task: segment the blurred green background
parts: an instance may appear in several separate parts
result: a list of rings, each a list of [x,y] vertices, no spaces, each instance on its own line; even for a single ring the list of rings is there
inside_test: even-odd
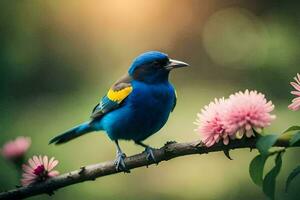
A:
[[[272,132],[280,132],[290,125],[300,124],[300,113],[288,111],[287,107],[292,98],[289,83],[299,70],[300,62],[300,13],[297,1],[262,0],[203,0],[199,1],[143,0],[127,0],[87,1],[81,0],[37,1],[2,0],[0,4],[0,72],[0,145],[20,135],[32,137],[32,145],[27,156],[38,154],[54,156],[60,161],[58,170],[62,173],[90,164],[115,159],[115,147],[103,133],[90,134],[62,146],[49,146],[48,142],[50,138],[89,118],[90,111],[114,81],[126,71],[134,57],[147,50],[159,50],[167,53],[172,57],[189,63],[193,67],[172,73],[171,80],[178,92],[178,103],[166,126],[157,134],[148,139],[146,143],[158,148],[171,139],[180,142],[199,139],[199,135],[193,131],[195,127],[192,123],[200,109],[214,98],[226,96],[238,90],[255,89],[266,94],[276,106],[275,112],[277,119],[267,131]],[[133,170],[131,174],[120,174],[101,178],[96,181],[78,184],[59,190],[52,198],[45,195],[34,197],[30,199],[132,199],[160,199],[164,200],[185,199],[189,200],[200,199],[212,200],[217,199],[266,199],[261,190],[251,182],[248,172],[248,165],[257,152],[246,150],[236,150],[231,153],[234,160],[230,161],[221,153],[197,156],[189,156],[172,160],[155,166]],[[299,188],[300,180],[294,182],[289,193],[284,193],[284,181],[290,171],[300,162],[299,151],[295,149],[285,154],[283,168],[277,187],[277,199],[297,199],[300,194]],[[19,178],[13,166],[0,157],[0,191],[12,188],[19,183]],[[128,156],[143,150],[130,142],[120,142]]]

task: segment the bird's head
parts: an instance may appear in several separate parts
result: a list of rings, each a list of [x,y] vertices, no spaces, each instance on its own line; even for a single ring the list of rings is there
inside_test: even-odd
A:
[[[137,57],[136,57],[128,71],[130,76],[135,80],[144,81],[142,82],[151,83],[157,83],[167,81],[168,79],[169,72],[173,69],[189,66],[188,64],[183,62],[171,59],[166,54],[156,51],[152,51],[141,54]]]

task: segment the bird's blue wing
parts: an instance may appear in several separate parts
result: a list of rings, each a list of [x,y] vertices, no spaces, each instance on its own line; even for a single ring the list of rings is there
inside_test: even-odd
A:
[[[106,95],[101,99],[100,103],[95,106],[92,112],[91,117],[93,119],[101,117],[105,114],[119,107],[132,91],[133,89],[131,83],[131,77],[127,74],[126,74],[111,87]]]

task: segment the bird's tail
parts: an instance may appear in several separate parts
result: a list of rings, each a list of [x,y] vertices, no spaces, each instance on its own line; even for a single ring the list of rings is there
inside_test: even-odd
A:
[[[55,143],[56,144],[60,144],[65,143],[73,139],[83,135],[89,132],[90,132],[94,131],[90,124],[90,122],[85,122],[69,130],[64,133],[57,136],[50,140],[49,144]]]

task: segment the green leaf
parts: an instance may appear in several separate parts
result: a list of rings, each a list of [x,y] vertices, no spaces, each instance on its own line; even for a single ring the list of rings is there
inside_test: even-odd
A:
[[[260,137],[260,138],[256,144],[256,146],[262,156],[267,156],[269,154],[269,150],[276,142],[279,136],[280,135],[268,135],[264,136]]]
[[[256,185],[261,186],[262,186],[263,180],[263,172],[265,163],[268,157],[266,156],[258,155],[252,160],[250,164],[249,169],[250,176],[252,180]]]
[[[293,126],[289,127],[286,131],[282,132],[285,133],[292,131],[296,131],[300,130],[300,126]]]
[[[299,166],[295,168],[290,174],[287,179],[286,184],[286,189],[285,187],[286,192],[287,192],[290,185],[293,179],[299,174],[300,174],[300,166]]]
[[[269,198],[273,200],[275,197],[275,191],[276,183],[276,179],[280,171],[282,164],[282,152],[281,152],[277,154],[275,161],[275,165],[265,177],[263,181],[263,191]]]
[[[290,141],[290,146],[292,146],[298,142],[300,141],[300,131],[296,133],[292,136],[292,137]]]

